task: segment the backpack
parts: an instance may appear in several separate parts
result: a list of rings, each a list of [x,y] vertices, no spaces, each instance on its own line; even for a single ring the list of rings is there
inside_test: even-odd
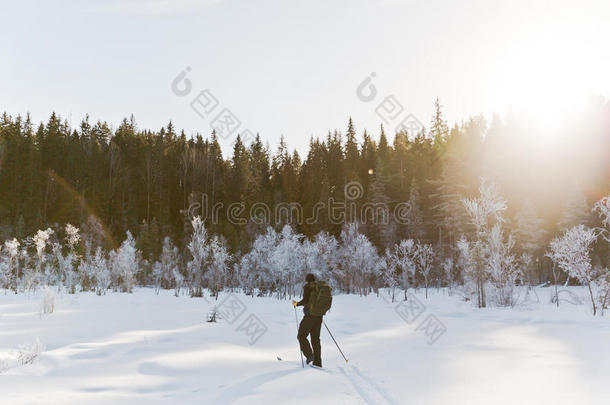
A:
[[[308,311],[310,315],[317,316],[321,316],[325,315],[327,311],[331,308],[332,302],[332,290],[330,286],[324,281],[315,281],[311,283],[311,291],[309,299],[308,307]]]

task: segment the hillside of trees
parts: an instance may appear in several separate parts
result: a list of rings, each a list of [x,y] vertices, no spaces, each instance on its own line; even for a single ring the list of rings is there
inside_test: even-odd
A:
[[[373,133],[356,129],[350,118],[344,130],[334,130],[319,138],[312,138],[306,156],[290,150],[285,141],[271,148],[260,135],[247,146],[237,136],[231,152],[223,155],[216,134],[191,136],[177,130],[172,123],[157,131],[138,128],[134,118],[123,120],[116,129],[106,122],[91,123],[87,117],[74,129],[54,113],[45,124],[34,125],[29,115],[13,117],[4,112],[0,120],[0,242],[7,253],[12,240],[36,258],[36,239],[61,242],[70,236],[65,224],[73,224],[80,233],[79,242],[58,248],[65,254],[95,259],[97,246],[103,253],[131,249],[144,271],[138,276],[144,285],[153,276],[155,265],[174,253],[182,258],[181,278],[188,275],[186,264],[198,259],[193,242],[195,216],[201,216],[205,245],[222,257],[219,274],[238,274],[253,253],[286,238],[298,244],[342,245],[344,249],[363,244],[386,267],[394,259],[395,267],[385,279],[401,284],[400,257],[411,257],[413,267],[425,269],[416,277],[420,285],[446,283],[448,271],[452,282],[464,279],[464,271],[457,270],[459,260],[469,260],[494,246],[520,263],[511,283],[539,283],[553,280],[559,258],[548,253],[550,242],[578,225],[598,231],[590,244],[592,267],[608,266],[608,245],[604,241],[603,197],[610,195],[610,104],[604,100],[594,100],[586,117],[556,130],[553,142],[546,142],[534,125],[509,114],[505,119],[495,118],[490,122],[479,116],[449,127],[437,99],[429,128],[412,137],[403,132],[389,134],[381,127]],[[356,209],[368,203],[390,206],[388,219],[372,218],[379,212],[355,210],[356,216],[342,222],[329,219],[327,202],[356,204]],[[286,211],[279,217],[249,217],[253,207],[264,205],[271,208],[296,202],[303,212]],[[382,268],[357,280],[342,278],[342,290],[354,290],[378,286]],[[408,221],[398,221],[391,207],[408,202]],[[244,221],[230,220],[228,207],[239,202]],[[361,192],[356,200],[346,197],[346,185],[358,184]],[[200,212],[203,207],[221,206],[214,220]],[[263,286],[250,276],[249,288],[278,289],[273,283]],[[223,283],[207,280],[196,285],[217,288]],[[196,265],[201,270],[209,254]],[[333,266],[329,258],[324,258],[324,266]],[[402,279],[404,283],[413,282],[415,276]],[[110,259],[100,252],[99,261]],[[193,203],[200,209],[192,213]]]

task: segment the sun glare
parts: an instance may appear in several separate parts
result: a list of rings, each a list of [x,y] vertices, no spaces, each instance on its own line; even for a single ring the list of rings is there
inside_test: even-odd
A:
[[[594,62],[596,55],[594,46],[576,38],[547,33],[539,37],[516,41],[516,46],[509,50],[502,64],[497,82],[499,86],[499,94],[513,112],[535,124],[540,135],[548,142],[552,142],[559,129],[567,123],[573,121],[583,114],[588,99],[600,79]]]

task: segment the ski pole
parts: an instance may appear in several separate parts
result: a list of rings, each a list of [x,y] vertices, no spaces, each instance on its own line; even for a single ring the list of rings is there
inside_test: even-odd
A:
[[[346,362],[347,364],[348,362],[348,360],[343,353],[334,337],[328,327],[325,322],[323,322],[325,327],[327,330],[331,337],[338,349],[341,354]]]
[[[297,335],[298,333],[299,328],[298,321],[297,310],[296,306],[294,306],[295,314],[295,319],[297,330]],[[299,351],[301,359],[302,364],[302,368],[304,368],[303,354],[299,347]]]

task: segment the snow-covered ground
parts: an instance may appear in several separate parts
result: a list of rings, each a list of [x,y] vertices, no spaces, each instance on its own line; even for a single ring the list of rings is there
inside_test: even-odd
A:
[[[550,289],[541,287],[538,291],[540,303],[512,309],[477,309],[444,291],[431,290],[427,301],[420,290],[416,296],[424,306],[396,307],[380,297],[336,296],[332,310],[325,319],[350,362],[345,363],[325,329],[322,334],[324,369],[302,368],[297,346],[294,310],[288,301],[222,294],[218,303],[201,298],[174,297],[171,291],[161,291],[157,297],[152,289],[138,289],[132,294],[110,293],[102,298],[89,293],[58,295],[54,314],[40,315],[42,292],[35,295],[16,295],[0,291],[0,371],[0,400],[1,404],[137,403],[249,404],[546,404],[600,404],[610,396],[610,316],[593,318],[587,306],[564,303],[559,310],[549,303]],[[17,365],[17,350],[20,345],[34,343],[38,337],[46,349],[32,365]],[[220,311],[225,315],[218,323],[205,323],[208,310],[225,299]]]

